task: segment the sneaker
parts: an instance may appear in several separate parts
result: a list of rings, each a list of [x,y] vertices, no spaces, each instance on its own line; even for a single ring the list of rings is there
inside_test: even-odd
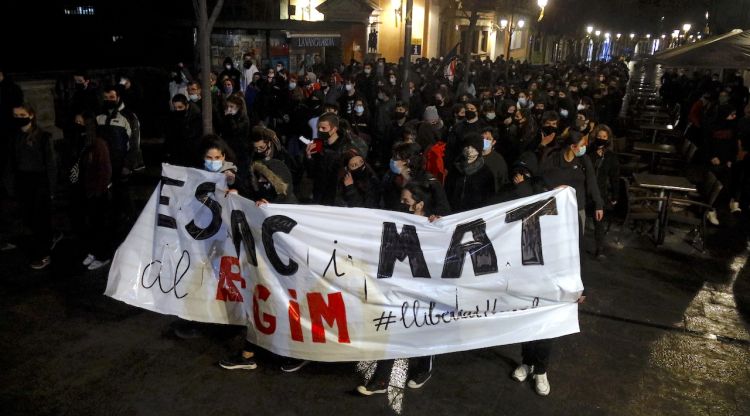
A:
[[[111,260],[106,260],[102,261],[94,259],[88,266],[87,269],[91,271],[99,269],[109,264]]]
[[[84,267],[88,267],[94,260],[96,260],[94,255],[89,253],[83,261],[82,264]]]
[[[305,360],[301,360],[292,358],[288,358],[281,366],[281,370],[285,372],[294,372],[300,369],[309,363],[311,361]]]
[[[54,250],[56,246],[64,237],[64,236],[63,232],[59,232],[57,235],[53,236],[52,242],[50,248],[50,250]]]
[[[545,372],[542,374],[537,374],[533,376],[535,384],[535,389],[536,393],[542,396],[547,396],[550,391],[550,386]]]
[[[715,210],[712,210],[708,212],[707,217],[708,221],[712,224],[716,226],[717,226],[720,224],[718,218],[717,219],[717,214]]]
[[[357,392],[364,396],[369,396],[375,394],[382,394],[387,392],[388,384],[387,380],[376,380],[373,378],[363,385],[357,386]]]
[[[38,260],[32,262],[30,265],[31,268],[37,270],[41,270],[47,267],[51,264],[51,258],[49,255]]]
[[[408,388],[417,389],[423,386],[431,377],[431,371],[424,371],[426,372],[421,372],[410,378],[407,383]]]
[[[733,213],[741,212],[743,210],[741,210],[739,202],[738,202],[733,199],[731,199],[729,204],[729,208],[732,214]]]
[[[0,251],[7,251],[12,250],[17,248],[17,246],[15,244],[8,242],[4,243],[3,242],[0,246]]]
[[[519,382],[523,382],[527,379],[529,374],[530,374],[534,368],[524,364],[521,364],[513,371],[512,376],[513,379]]]
[[[257,368],[257,365],[253,358],[245,358],[241,351],[237,355],[224,359],[219,362],[220,367],[229,370],[236,370],[240,369],[245,370],[252,370]]]

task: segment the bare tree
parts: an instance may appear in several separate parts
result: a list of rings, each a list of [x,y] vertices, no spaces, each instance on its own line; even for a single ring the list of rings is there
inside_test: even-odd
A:
[[[220,13],[223,6],[224,0],[217,0],[209,17],[208,12],[207,0],[193,0],[193,6],[195,14],[198,31],[198,40],[200,63],[202,100],[203,134],[209,134],[213,133],[212,106],[212,98],[210,80],[210,73],[211,69],[210,60],[210,37],[215,23]]]

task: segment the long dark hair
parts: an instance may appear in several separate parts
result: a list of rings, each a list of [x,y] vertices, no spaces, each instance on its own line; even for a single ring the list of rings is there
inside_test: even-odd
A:
[[[426,216],[428,217],[434,214],[434,207],[432,195],[428,183],[423,181],[413,181],[406,184],[403,189],[407,190],[411,193],[415,203],[423,202],[424,206],[423,210]]]
[[[233,162],[236,160],[234,153],[230,147],[222,138],[218,136],[213,134],[202,136],[200,149],[201,149],[200,159],[203,159],[208,151],[212,149],[218,149],[223,155],[224,153],[225,160]]]

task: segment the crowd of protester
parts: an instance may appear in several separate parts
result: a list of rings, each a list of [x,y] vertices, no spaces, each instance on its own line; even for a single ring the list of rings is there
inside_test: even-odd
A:
[[[611,144],[623,127],[620,113],[628,82],[628,68],[623,61],[534,66],[516,61],[477,59],[466,66],[458,59],[420,59],[409,66],[406,80],[403,65],[377,61],[329,67],[318,57],[308,66],[291,69],[278,62],[263,68],[252,54],[244,54],[240,68],[228,57],[221,72],[210,73],[211,90],[203,90],[197,76],[181,64],[174,68],[168,84],[170,113],[165,125],[162,162],[225,173],[232,191],[259,203],[312,203],[332,206],[372,208],[407,212],[437,220],[444,216],[567,186],[576,189],[582,234],[588,217],[594,222],[597,257],[605,256],[603,217],[618,203],[620,171]],[[38,126],[35,110],[24,103],[21,91],[0,73],[4,177],[8,192],[17,199],[33,235],[31,268],[42,269],[51,263],[50,251],[56,241],[50,221],[50,206],[57,184],[65,183],[70,190],[74,226],[89,254],[81,262],[90,271],[106,266],[118,244],[114,230],[132,222],[134,211],[128,183],[134,172],[143,168],[136,98],[132,92],[137,80],[122,76],[117,85],[99,85],[81,70],[73,75],[75,90],[66,104],[64,129],[65,154],[55,154],[50,136]],[[709,163],[723,176],[734,178],[732,209],[737,209],[746,169],[740,166],[750,127],[746,87],[703,77],[669,72],[664,76],[662,94],[673,105],[680,102],[690,121],[689,134],[701,139]],[[538,394],[550,393],[546,372],[552,340],[524,343],[522,363],[511,375],[520,382],[532,376]],[[247,342],[240,354],[220,362],[227,369],[255,369],[253,345]],[[386,362],[359,391],[366,395],[386,391],[390,365]],[[410,375],[409,387],[421,387],[431,375],[432,357],[423,357]],[[202,102],[210,96],[213,134],[204,136]],[[289,359],[282,369],[294,372],[307,362]],[[2,249],[13,248],[12,241],[5,241]]]

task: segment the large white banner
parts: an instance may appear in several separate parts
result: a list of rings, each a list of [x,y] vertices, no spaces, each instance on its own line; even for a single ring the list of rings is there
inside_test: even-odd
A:
[[[134,306],[202,322],[248,325],[248,340],[280,355],[322,361],[355,361],[430,355],[561,336],[579,331],[576,301],[582,291],[578,247],[578,214],[574,190],[568,188],[446,217],[433,223],[417,215],[377,210],[300,205],[267,205],[257,209],[253,201],[225,192],[224,175],[164,164],[162,180],[126,240],[119,246],[110,271],[106,294]]]

